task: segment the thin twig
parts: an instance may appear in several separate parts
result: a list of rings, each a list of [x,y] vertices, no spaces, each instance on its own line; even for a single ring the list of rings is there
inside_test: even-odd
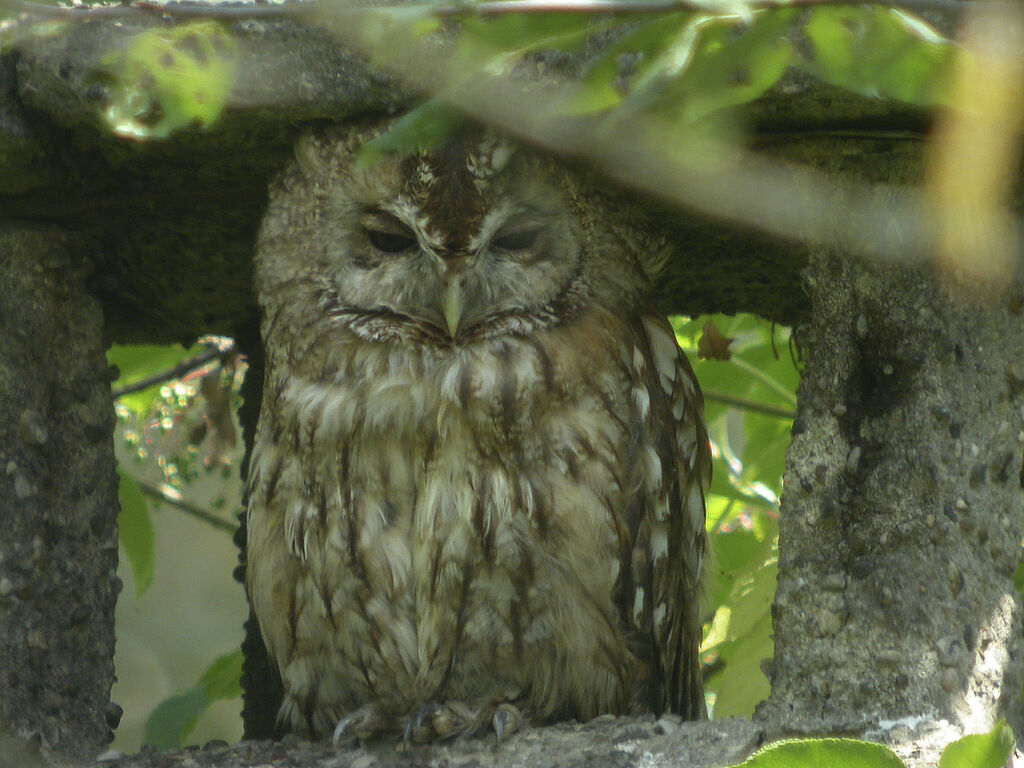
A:
[[[201,520],[212,525],[218,529],[233,533],[239,528],[238,524],[220,517],[206,510],[191,504],[181,499],[177,499],[163,491],[158,487],[138,482],[140,490],[145,494],[157,499]]]
[[[182,361],[172,368],[149,376],[112,392],[112,396],[115,400],[132,393],[144,390],[152,386],[168,381],[182,378],[193,371],[216,359],[221,359],[233,351],[233,345],[227,349],[223,349],[213,346],[194,356]]]
[[[692,11],[711,13],[715,11],[714,3],[682,0],[497,0],[462,6],[423,6],[433,14],[441,17],[464,16],[496,16],[519,13],[573,13],[621,15]],[[741,7],[744,11],[763,10],[777,8],[827,5],[832,6],[855,5],[885,5],[891,7],[914,9],[933,9],[961,10],[965,4],[965,0],[784,0],[754,0],[746,4],[738,3],[732,6],[723,2],[721,10],[729,13]]]
[[[291,18],[311,15],[322,11],[324,7],[341,6],[336,0],[301,0],[272,4],[243,3],[231,4],[208,4],[200,2],[174,2],[162,3],[143,0],[126,4],[55,6],[24,0],[0,0],[0,7],[40,17],[122,18],[144,14],[173,18],[215,18],[224,19]],[[487,0],[476,4],[432,5],[428,4],[362,7],[349,5],[331,8],[331,12],[365,13],[371,11],[397,10],[404,14],[417,12],[438,17],[494,17],[512,14],[544,13],[563,14],[622,15],[665,13],[677,11],[714,12],[712,3],[686,0]],[[869,5],[878,5],[909,10],[944,10],[961,11],[966,7],[985,0],[787,0],[752,0],[744,5],[736,5],[746,11],[791,7]],[[734,6],[722,5],[723,13],[732,10]]]
[[[704,389],[703,394],[705,399],[738,408],[748,411],[782,419],[791,420],[795,417],[795,413],[784,408],[768,405],[711,390]]]

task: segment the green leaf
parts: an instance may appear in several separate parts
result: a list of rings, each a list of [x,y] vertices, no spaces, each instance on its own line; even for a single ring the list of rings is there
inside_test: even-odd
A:
[[[406,50],[423,36],[435,31],[440,25],[440,20],[434,15],[429,4],[415,4],[408,6],[366,6],[358,17],[338,16],[329,8],[314,9],[312,18],[328,29],[340,23],[344,24],[346,34],[357,33],[375,66],[387,66],[393,62],[395,54]],[[359,26],[352,26],[352,21]]]
[[[627,54],[651,62],[664,53],[667,47],[672,44],[694,16],[691,12],[678,11],[657,16],[650,20],[625,19],[624,23],[635,27],[624,34],[602,53],[587,69],[585,77],[597,77],[599,72],[601,77],[617,77],[620,59]]]
[[[184,746],[187,739],[194,730],[201,716],[209,706],[204,693],[196,686],[183,693],[169,697],[160,703],[147,718],[143,743],[164,750],[178,749]]]
[[[804,29],[813,54],[800,63],[803,68],[822,80],[867,96],[887,97],[925,106],[949,104],[953,71],[957,58],[965,52],[919,20],[900,11],[879,6],[824,6],[811,9]]]
[[[118,345],[114,344],[107,352],[108,363],[117,366],[120,372],[119,377],[112,386],[115,390],[128,386],[155,374],[172,368],[190,355],[198,351],[197,347],[187,350],[180,345]],[[149,388],[123,396],[118,400],[140,416],[148,414],[160,390],[161,384],[155,384]]]
[[[709,402],[706,406],[710,434],[717,450],[711,493],[708,497],[708,529],[711,554],[707,577],[708,611],[714,611],[701,652],[718,658],[717,671],[706,680],[706,689],[714,701],[714,716],[749,715],[770,689],[760,664],[772,654],[770,606],[774,596],[777,571],[778,505],[769,499],[779,497],[785,451],[790,441],[791,421],[763,415],[753,411]],[[730,361],[695,359],[696,348],[707,318],[671,319],[680,344],[686,349],[703,388],[748,401],[792,409],[799,373],[788,349],[789,329],[777,328],[755,316],[742,314],[734,316],[715,315],[711,319],[722,334],[731,339],[730,350],[734,357]]]
[[[392,125],[387,132],[365,143],[359,150],[357,157],[357,167],[362,168],[370,167],[384,157],[390,155],[403,155],[422,151],[438,145],[455,133],[466,124],[465,117],[438,99],[430,99],[407,113]]]
[[[1007,765],[1015,745],[1015,739],[1012,731],[1004,720],[999,720],[993,730],[987,734],[969,735],[954,742],[946,747],[939,760],[939,768],[1002,768]]]
[[[770,608],[775,592],[778,568],[776,563],[772,562],[745,576],[736,580],[726,605],[728,609],[721,621],[717,615],[714,623],[719,626],[711,630],[718,635],[717,642],[729,642],[747,637],[762,620],[770,617]]]
[[[712,603],[716,608],[728,604],[732,598],[736,602],[742,593],[736,586],[737,579],[748,579],[759,570],[766,568],[776,559],[777,525],[768,527],[764,539],[755,531],[739,526],[732,530],[714,530],[710,537],[709,546],[711,554],[705,575],[705,588]],[[719,635],[708,639],[708,644],[717,644],[726,641],[729,626],[720,620],[711,628]]]
[[[237,46],[226,31],[216,22],[202,21],[169,28],[151,29],[136,35],[124,49],[108,55],[102,61],[104,74],[112,83],[112,96],[103,114],[113,131],[122,136],[137,138],[164,138],[185,127],[194,126],[208,128],[220,116],[233,83],[237,64]]]
[[[119,477],[118,492],[120,507],[117,519],[119,544],[127,559],[133,575],[136,598],[140,597],[152,583],[155,559],[154,531],[145,497],[135,480],[118,469]]]
[[[724,670],[718,681],[714,710],[714,719],[737,716],[751,718],[757,704],[770,694],[770,683],[761,668],[762,661],[771,657],[773,653],[770,616],[763,616],[729,653]]]
[[[727,531],[720,531],[712,537],[712,564],[715,569],[737,576],[762,568],[775,559],[770,541],[765,541],[753,531],[742,527]]]
[[[730,481],[727,476],[726,465],[716,461],[709,493],[737,501],[747,505],[759,507],[763,509],[773,510],[777,509],[777,504],[759,495],[744,490],[738,485]]]
[[[587,37],[591,34],[591,18],[588,14],[560,13],[514,13],[488,18],[470,17],[463,22],[461,43],[465,45],[463,55],[476,56],[513,54],[517,56],[540,49],[574,52],[580,50]]]
[[[790,410],[794,407],[799,374],[788,348],[788,329],[778,329],[752,315],[718,316],[710,318],[723,334],[732,339],[730,360],[697,360],[695,352],[705,319],[686,322],[678,318],[673,321],[677,337],[687,353],[704,390],[738,398],[750,402]],[[780,493],[785,454],[790,441],[791,421],[706,400],[705,415],[719,455],[715,462],[711,492],[739,502],[735,512],[743,512],[751,506],[775,512]]]
[[[183,747],[204,713],[216,701],[233,699],[241,694],[241,677],[243,658],[240,650],[218,657],[205,671],[197,684],[183,693],[167,698],[156,707],[147,719],[144,739],[144,743],[153,745],[161,749],[177,749]]]
[[[690,14],[677,12],[658,16],[652,20],[640,20],[630,17],[619,20],[619,27],[634,27],[624,33],[612,44],[606,47],[601,55],[591,62],[578,82],[578,89],[564,106],[569,114],[587,114],[603,110],[616,105],[622,100],[618,84],[620,77],[620,63],[625,56],[643,60],[655,57],[670,43]]]
[[[809,768],[821,766],[832,768],[905,768],[905,764],[887,746],[852,739],[827,738],[781,741],[765,747],[735,768]]]
[[[636,111],[657,105],[682,124],[690,125],[735,106],[752,101],[773,86],[787,69],[793,58],[793,48],[787,37],[794,15],[790,8],[752,13],[744,23],[733,17],[710,15],[693,16],[679,29],[674,38],[656,57],[650,57],[636,70],[626,108]]]
[[[773,328],[768,322],[749,314],[739,314],[735,318],[722,315],[715,315],[685,323],[677,318],[674,326],[681,346],[686,350],[703,389],[792,410],[796,401],[795,393],[799,382],[799,372],[789,352],[789,329]],[[722,334],[734,340],[730,347],[732,357],[729,361],[716,360],[699,360],[696,356],[697,345],[704,323],[709,319],[716,325]],[[709,402],[706,406],[706,417],[709,422],[727,410],[727,406]],[[776,419],[779,425],[787,424]]]
[[[243,659],[241,650],[219,656],[207,669],[202,676],[198,684],[210,702],[232,699],[241,695],[241,679]]]
[[[688,71],[674,86],[683,94],[684,103],[680,118],[687,123],[693,123],[720,110],[749,102],[760,96],[773,86],[789,66],[793,56],[792,46],[786,36],[793,17],[792,11],[786,9],[754,13],[750,24],[737,37],[735,29],[725,25],[716,25],[703,34]]]
[[[742,462],[741,483],[761,483],[778,498],[782,491],[781,482],[783,475],[786,451],[791,440],[792,422],[763,416],[753,413],[743,413],[743,429],[745,444],[742,454]],[[777,505],[772,505],[772,509],[777,509]]]

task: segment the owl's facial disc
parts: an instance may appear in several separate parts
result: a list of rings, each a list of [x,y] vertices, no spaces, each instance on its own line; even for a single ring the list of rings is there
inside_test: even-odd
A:
[[[585,301],[588,283],[583,279],[585,252],[557,174],[536,157],[466,140],[432,153],[384,161],[371,172],[359,172],[344,178],[340,193],[327,197],[324,218],[337,223],[340,236],[328,246],[329,284],[323,284],[324,309],[364,339],[415,341],[430,345],[465,345],[510,334],[527,334],[533,329],[567,321]]]
[[[376,335],[389,323],[396,335],[419,337],[445,343],[466,343],[538,325],[538,314],[551,315],[551,304],[568,285],[579,257],[563,208],[551,197],[526,203],[512,190],[502,190],[502,195],[480,214],[475,226],[457,240],[450,238],[451,229],[438,224],[429,214],[401,197],[365,204],[358,215],[357,241],[348,251],[354,270],[345,271],[337,292],[355,315],[372,316]]]

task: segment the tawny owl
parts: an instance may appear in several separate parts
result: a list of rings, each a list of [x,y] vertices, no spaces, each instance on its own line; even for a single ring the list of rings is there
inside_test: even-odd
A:
[[[704,544],[704,493],[711,470],[700,390],[668,323],[646,298],[659,257],[657,244],[627,237],[585,199],[582,183],[551,160],[482,131],[469,131],[434,150],[359,168],[353,152],[380,124],[316,132],[300,141],[297,161],[275,183],[260,236],[254,274],[266,354],[265,384],[248,485],[248,590],[268,652],[280,671],[285,694],[279,717],[285,729],[344,740],[390,731],[420,740],[489,728],[506,733],[526,717],[537,723],[602,714],[672,711],[693,719],[705,713],[699,665],[698,583]]]

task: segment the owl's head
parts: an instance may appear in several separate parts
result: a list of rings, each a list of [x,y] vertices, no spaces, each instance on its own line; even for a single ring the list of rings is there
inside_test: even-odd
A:
[[[641,269],[624,260],[621,245],[608,237],[594,237],[594,228],[580,214],[573,181],[550,160],[483,131],[465,132],[434,149],[406,157],[388,157],[365,169],[354,163],[357,146],[383,128],[338,131],[309,135],[299,143],[297,162],[280,180],[264,223],[257,261],[257,295],[280,297],[278,301],[314,304],[318,312],[369,341],[397,340],[444,346],[467,344],[505,334],[518,334],[567,321],[593,301],[617,302],[642,292],[647,282]]]

